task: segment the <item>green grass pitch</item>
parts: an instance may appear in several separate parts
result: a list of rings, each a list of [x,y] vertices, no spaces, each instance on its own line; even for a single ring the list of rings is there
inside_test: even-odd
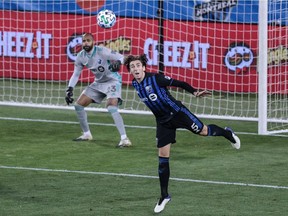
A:
[[[153,115],[144,116],[123,114],[128,136],[133,143],[133,147],[120,149],[115,147],[119,141],[119,136],[111,118],[108,113],[88,112],[88,116],[94,140],[90,142],[73,142],[72,139],[80,135],[80,128],[73,110],[62,110],[0,106],[0,216],[37,216],[41,215],[66,216],[90,215],[105,216],[145,216],[154,215],[153,209],[159,196],[158,167],[157,150],[155,144],[155,123]],[[228,141],[221,137],[201,137],[184,130],[177,131],[177,143],[172,146],[170,162],[171,176],[169,191],[173,198],[160,215],[171,216],[194,216],[257,216],[270,215],[281,216],[287,215],[288,209],[288,174],[287,170],[288,158],[288,147],[287,136],[257,136],[257,126],[255,122],[216,120],[202,119],[206,124],[215,123],[221,126],[231,126],[238,134],[242,143],[241,149],[237,151],[231,147]]]

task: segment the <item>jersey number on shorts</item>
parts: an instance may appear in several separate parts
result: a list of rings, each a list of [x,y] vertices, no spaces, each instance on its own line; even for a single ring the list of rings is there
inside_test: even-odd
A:
[[[198,125],[197,126],[194,122],[191,126],[192,129],[195,133],[199,133],[200,131]]]

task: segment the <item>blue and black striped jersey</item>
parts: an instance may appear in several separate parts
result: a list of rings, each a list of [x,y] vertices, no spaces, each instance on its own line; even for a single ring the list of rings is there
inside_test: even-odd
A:
[[[167,88],[167,86],[185,87],[184,89],[192,93],[197,90],[192,87],[186,83],[181,81],[176,80],[162,74],[145,72],[145,77],[139,84],[135,79],[131,82],[133,86],[137,92],[142,102],[144,102],[148,108],[152,111],[158,121],[162,123],[170,120],[176,113],[180,111],[181,107],[184,106],[181,102],[175,99],[170,93]]]

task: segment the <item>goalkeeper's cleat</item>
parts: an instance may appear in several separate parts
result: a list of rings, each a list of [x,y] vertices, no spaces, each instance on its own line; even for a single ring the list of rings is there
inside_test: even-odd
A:
[[[79,137],[74,139],[72,140],[74,141],[89,141],[93,139],[92,135],[89,133],[82,133],[84,134]]]
[[[155,207],[154,210],[155,213],[159,213],[163,211],[166,205],[171,199],[172,198],[168,195],[167,197],[163,199],[164,198],[160,198]]]
[[[232,135],[232,137],[233,137],[235,141],[234,144],[232,141],[231,143],[232,147],[236,149],[240,149],[241,145],[241,142],[239,138],[234,132],[231,128],[227,127],[225,127],[225,130],[230,131]]]
[[[118,147],[127,147],[132,146],[132,144],[128,137],[127,137],[124,139],[120,140],[119,145],[118,143]]]

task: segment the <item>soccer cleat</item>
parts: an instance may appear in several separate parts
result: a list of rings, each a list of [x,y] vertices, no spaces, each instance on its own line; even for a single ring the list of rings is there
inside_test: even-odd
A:
[[[230,131],[232,134],[233,139],[234,137],[235,143],[231,142],[232,147],[236,149],[240,149],[241,145],[240,139],[239,138],[234,132],[231,128],[227,127],[225,127],[225,130]]]
[[[74,139],[72,140],[74,141],[89,141],[93,139],[92,135],[91,134],[87,134],[83,133],[84,134],[79,137]]]
[[[164,198],[160,198],[155,207],[154,210],[155,213],[159,213],[163,211],[166,205],[171,199],[172,198],[168,195],[167,197],[163,199]]]
[[[132,146],[132,144],[128,137],[127,137],[124,139],[120,140],[119,145],[118,143],[118,147],[127,147]]]

